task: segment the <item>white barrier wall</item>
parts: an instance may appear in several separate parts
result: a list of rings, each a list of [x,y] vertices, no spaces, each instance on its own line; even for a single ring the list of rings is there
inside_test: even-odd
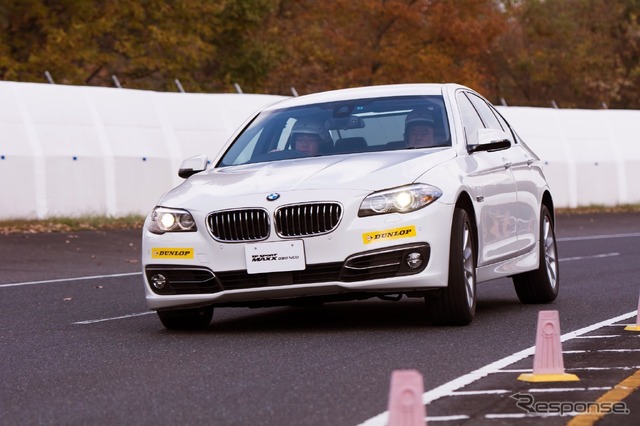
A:
[[[101,215],[117,216],[148,213],[162,194],[181,182],[177,172],[182,159],[199,154],[215,155],[237,127],[254,111],[284,97],[263,95],[165,93],[123,89],[6,82],[0,82],[0,219],[21,218],[42,218],[58,216]]]
[[[147,214],[162,194],[182,181],[176,174],[182,159],[202,153],[214,157],[236,128],[253,112],[284,97],[264,95],[166,93],[123,89],[6,82],[0,82],[0,219],[92,215],[123,216],[129,214]],[[500,111],[514,126],[526,142],[541,158],[558,207],[574,207],[594,204],[611,205],[640,202],[640,111],[598,110],[572,110],[514,107],[499,107]]]
[[[500,107],[499,110],[514,127],[525,141],[544,162],[544,170],[553,193],[557,207],[573,207],[593,205],[597,204],[610,206],[640,202],[640,110],[581,110],[514,107]]]

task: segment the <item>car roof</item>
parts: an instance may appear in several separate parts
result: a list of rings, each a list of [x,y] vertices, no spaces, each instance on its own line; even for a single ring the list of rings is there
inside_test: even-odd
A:
[[[274,103],[263,110],[271,110],[308,105],[312,104],[336,101],[371,98],[382,97],[403,96],[420,95],[441,95],[446,88],[457,87],[463,87],[456,84],[446,83],[447,84],[424,83],[422,84],[402,84],[386,85],[351,88],[322,92],[291,98]]]

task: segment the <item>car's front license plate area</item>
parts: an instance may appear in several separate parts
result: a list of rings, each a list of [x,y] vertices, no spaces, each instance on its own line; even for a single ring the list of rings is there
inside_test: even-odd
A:
[[[250,244],[245,245],[245,256],[248,274],[276,272],[300,270],[304,270],[306,266],[304,250],[304,245],[302,240],[290,240],[292,241],[273,242]]]

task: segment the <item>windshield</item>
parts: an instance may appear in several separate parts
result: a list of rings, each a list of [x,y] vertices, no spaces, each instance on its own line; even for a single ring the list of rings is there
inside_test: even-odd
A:
[[[403,96],[330,102],[262,112],[250,123],[227,150],[217,167],[318,156],[336,155],[405,149],[424,149],[451,145],[449,129],[442,96]]]

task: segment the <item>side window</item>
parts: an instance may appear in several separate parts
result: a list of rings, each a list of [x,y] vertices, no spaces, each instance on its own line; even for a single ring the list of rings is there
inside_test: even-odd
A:
[[[501,124],[498,120],[485,101],[480,98],[472,93],[467,93],[468,96],[473,105],[479,113],[487,128],[508,131],[505,127],[504,129]]]
[[[460,111],[462,123],[465,133],[468,146],[469,145],[474,145],[478,143],[477,138],[477,131],[484,127],[482,120],[469,100],[462,91],[457,94],[458,107]]]

